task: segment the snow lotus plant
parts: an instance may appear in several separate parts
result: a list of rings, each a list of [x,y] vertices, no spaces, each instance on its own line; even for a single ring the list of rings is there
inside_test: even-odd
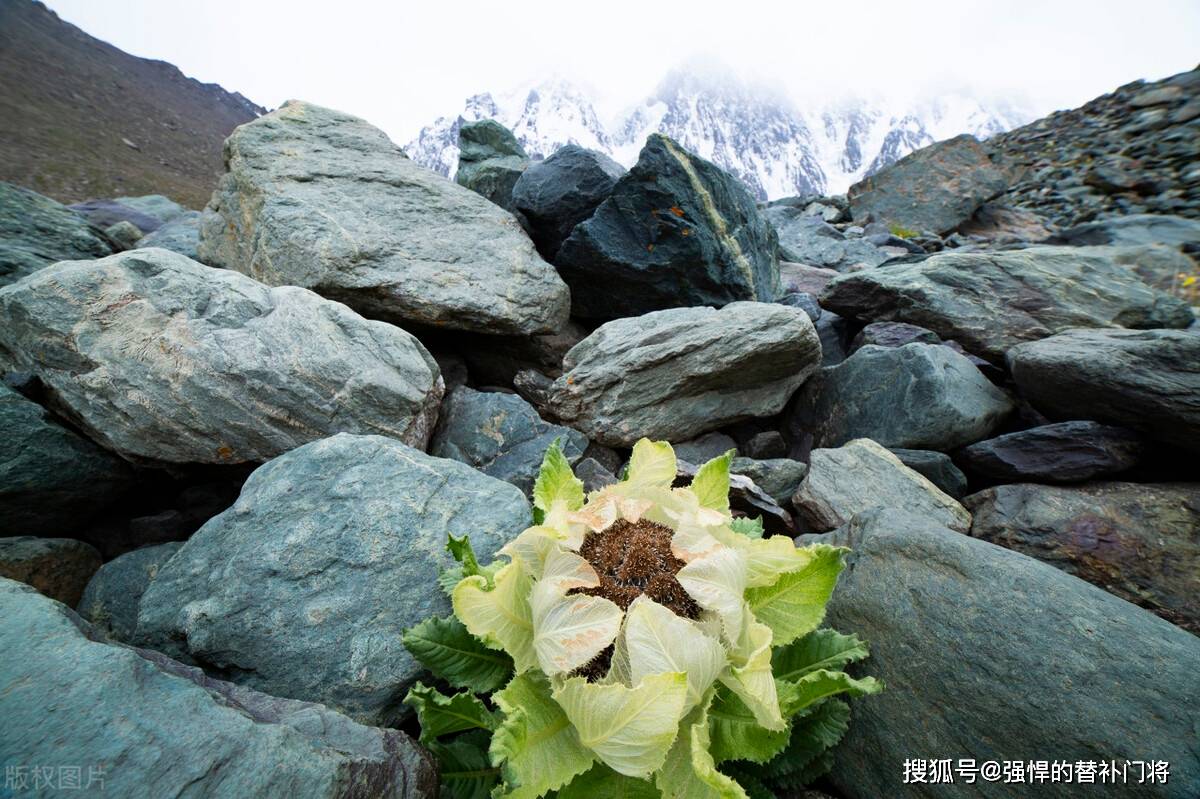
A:
[[[730,453],[703,465],[687,488],[674,487],[677,461],[669,444],[642,440],[634,447],[625,480],[587,495],[556,444],[548,451],[534,489],[534,524],[501,549],[496,563],[479,565],[466,539],[452,538],[448,547],[460,565],[442,575],[455,612],[451,618],[428,620],[405,632],[405,645],[437,677],[459,691],[450,695],[418,682],[406,699],[421,723],[421,738],[440,760],[444,794],[453,797],[663,797],[670,799],[757,797],[801,785],[830,768],[829,749],[847,729],[849,708],[832,696],[872,694],[882,687],[872,678],[853,679],[841,667],[868,654],[859,640],[818,627],[842,566],[844,549],[822,545],[798,547],[786,536],[763,537],[761,522],[731,516],[728,497]]]

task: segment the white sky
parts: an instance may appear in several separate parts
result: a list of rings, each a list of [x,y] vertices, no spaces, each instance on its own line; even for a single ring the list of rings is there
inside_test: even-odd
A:
[[[584,4],[568,0],[375,2],[349,0],[45,0],[62,18],[132,54],[169,61],[193,78],[219,84],[271,109],[295,97],[354,113],[383,128],[401,145],[436,116],[458,113],[466,96],[482,91],[502,92],[544,76],[559,75],[589,86],[610,109],[640,101],[669,69],[697,56],[717,58],[750,78],[772,80],[798,100],[847,94],[919,94],[947,87],[1018,100],[1037,113],[1074,106],[1137,78],[1156,79],[1195,67],[1200,60],[1200,0],[723,0],[719,2],[597,0]]]

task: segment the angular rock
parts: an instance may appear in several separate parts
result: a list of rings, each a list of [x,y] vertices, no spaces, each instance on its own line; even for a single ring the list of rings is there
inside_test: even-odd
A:
[[[974,240],[980,240],[996,246],[1028,242],[1040,242],[1046,240],[1051,234],[1051,229],[1044,218],[1029,210],[991,203],[986,203],[978,209],[972,217],[958,228],[960,233]]]
[[[835,313],[823,310],[822,315],[815,321],[815,327],[821,344],[822,356],[822,366],[832,366],[842,363],[848,356],[847,350],[850,344],[851,327],[847,320]]]
[[[898,448],[893,447],[889,449],[904,465],[925,477],[947,495],[957,500],[961,499],[967,493],[968,483],[967,478],[947,454],[933,451]]]
[[[567,352],[589,334],[589,330],[572,320],[556,333],[524,337],[506,336],[490,336],[479,334],[461,334],[451,338],[451,346],[461,354],[476,385],[511,386],[517,372],[528,369],[535,369],[550,377],[558,377],[562,372],[562,361]]]
[[[803,310],[808,315],[811,320],[815,322],[819,320],[823,312],[815,296],[811,294],[803,292],[786,293],[777,300],[778,303]]]
[[[9,763],[80,765],[82,771],[79,788],[91,787],[83,795],[109,795],[138,799],[169,796],[287,796],[296,799],[422,799],[437,792],[437,771],[431,757],[403,732],[363,726],[321,705],[278,698],[210,678],[159,653],[106,642],[72,611],[17,583],[0,579],[0,648],[21,655],[0,660],[0,714],[5,720],[5,735],[0,736],[0,758]]]
[[[1186,302],[1147,285],[1133,270],[1119,262],[1120,251],[1110,248],[1039,247],[1022,250],[987,253],[938,253],[916,263],[898,264],[842,276],[830,282],[821,298],[822,307],[866,321],[902,321],[928,328],[943,338],[957,340],[969,351],[999,363],[1007,349],[1023,342],[1041,339],[1072,327],[1184,328],[1194,318]]]
[[[571,287],[573,312],[580,317],[610,319],[681,306],[724,305],[737,300],[773,301],[780,293],[776,232],[758,211],[755,201],[743,184],[716,166],[689,153],[670,139],[655,133],[649,137],[636,165],[620,180],[590,218],[577,225],[556,256],[556,265]]]
[[[990,160],[986,151],[974,137],[965,134],[917,150],[851,187],[848,193],[852,218],[858,225],[872,221],[915,231],[947,234],[969,219],[982,204],[1005,191],[1008,186],[1007,178]]]
[[[92,576],[101,566],[101,555],[95,548],[81,541],[62,538],[40,538],[29,536],[0,538],[0,576],[30,585],[47,596],[71,606],[78,604],[81,595]]]
[[[925,328],[902,322],[870,322],[855,337],[850,346],[851,353],[867,345],[873,345],[892,348],[900,347],[910,343],[941,344],[940,336]]]
[[[513,203],[528,220],[534,241],[543,257],[552,261],[575,226],[590,217],[600,203],[608,198],[617,182],[627,172],[622,166],[602,153],[571,144],[558,149],[547,159],[532,164],[517,181],[512,193]]]
[[[93,199],[66,206],[84,218],[92,225],[102,230],[125,221],[130,222],[145,234],[153,232],[162,224],[163,220],[113,199]]]
[[[731,473],[745,476],[781,506],[787,505],[809,469],[808,465],[803,462],[786,458],[772,458],[754,459],[747,457],[735,457],[731,464]]]
[[[672,309],[606,323],[568,352],[562,367],[567,371],[551,385],[545,402],[554,416],[605,445],[627,447],[643,436],[658,440],[683,441],[738,420],[777,414],[797,387],[817,369],[821,348],[811,321],[802,311],[774,304],[738,302],[717,310],[710,308]]]
[[[1172,445],[1200,452],[1200,335],[1193,331],[1154,330],[1140,331],[1102,330],[1074,330],[1016,347],[1009,352],[1009,366],[1021,394],[1040,411],[1053,419],[1090,419],[1133,429]]]
[[[796,532],[792,515],[778,504],[775,500],[749,478],[739,474],[730,474],[729,500],[734,516],[747,516],[753,518],[761,518],[767,535],[782,534],[794,536]],[[699,467],[682,460],[678,460],[675,487],[689,485],[698,472]]]
[[[1188,244],[1200,246],[1200,220],[1161,214],[1133,214],[1107,218],[1074,226],[1056,234],[1049,239],[1049,243],[1077,246],[1086,245],[1146,245],[1161,244],[1179,246]]]
[[[450,612],[449,601],[438,585],[438,569],[451,563],[444,549],[448,534],[469,535],[481,562],[532,522],[529,506],[520,489],[454,461],[429,456],[390,438],[342,434],[300,447],[265,464],[249,477],[235,506],[208,522],[162,567],[141,600],[135,642],[202,665],[208,672],[273,695],[321,701],[365,723],[392,723],[404,714],[400,700],[422,669],[400,642],[400,632],[425,618]]]
[[[186,214],[196,213],[163,195],[144,195],[129,197],[115,197],[115,201],[122,205],[154,218],[164,225]]]
[[[587,437],[577,431],[542,420],[532,406],[518,395],[479,391],[463,386],[450,391],[443,404],[438,425],[430,444],[430,454],[466,463],[486,474],[516,485],[526,494],[530,493],[546,452],[552,442],[557,439],[569,462],[573,464],[581,458],[588,444]]]
[[[865,346],[841,364],[823,369],[799,394],[788,423],[789,437],[794,442],[806,435],[811,436],[814,447],[837,447],[855,438],[869,438],[886,447],[947,451],[988,437],[1014,408],[1011,398],[988,381],[968,359],[944,346],[925,344],[910,344],[897,348]]]
[[[106,637],[123,642],[133,640],[141,598],[161,567],[182,546],[182,542],[169,542],[132,551],[105,563],[90,579],[77,604],[78,613]]]
[[[210,268],[163,249],[148,249],[114,255],[99,261],[61,262],[20,283],[0,289],[0,317],[21,320],[21,324],[0,326],[0,367],[34,373],[49,390],[53,406],[96,442],[128,459],[156,463],[236,463],[264,461],[296,446],[338,432],[383,433],[423,448],[433,429],[443,385],[434,360],[414,337],[392,325],[363,319],[348,308],[296,287],[270,288],[235,272]]]
[[[138,248],[158,247],[176,252],[195,260],[199,260],[198,248],[199,244],[201,213],[196,211],[187,210],[137,242]]]
[[[834,270],[803,264],[781,261],[780,266],[781,292],[784,296],[791,293],[805,293],[817,296],[821,294],[828,283],[840,274]]]
[[[944,753],[955,759],[1100,761],[1161,759],[1171,763],[1169,784],[1128,782],[1111,794],[1134,799],[1184,799],[1200,794],[1200,754],[1193,745],[1200,684],[1194,665],[1200,661],[1200,639],[1068,574],[1026,556],[943,528],[925,520],[883,510],[861,515],[846,529],[817,539],[851,547],[854,552],[828,607],[827,625],[870,641],[871,655],[863,670],[887,684],[884,693],[851,703],[854,721],[834,753],[837,760],[829,778],[846,797],[924,796],[903,783],[904,763],[914,751]],[[950,799],[1013,797],[1012,783],[955,780],[927,793]],[[1046,782],[1029,795],[1077,799],[1081,785]]]
[[[1142,437],[1126,429],[1087,421],[1072,421],[1041,426],[1004,435],[970,445],[956,453],[957,460],[970,472],[1002,482],[1072,483],[1115,474],[1131,468],[1139,462],[1144,447]]]
[[[574,470],[576,477],[582,481],[585,492],[589,493],[617,482],[616,476],[604,466],[594,459],[589,457],[581,460],[575,465]]]
[[[128,464],[52,420],[44,409],[6,386],[0,385],[0,532],[40,535],[58,535],[77,532],[86,521],[118,500],[135,484],[135,478]]]
[[[49,198],[0,180],[0,286],[14,282],[50,264],[63,260],[98,258],[111,254],[112,248],[101,232],[72,210]]]
[[[741,449],[743,454],[750,458],[761,459],[768,459],[781,458],[786,454],[787,444],[781,433],[776,430],[769,430],[753,435]]]
[[[495,120],[487,119],[463,124],[459,131],[458,144],[460,152],[455,182],[479,194],[495,204],[511,212],[515,210],[513,203],[513,187],[530,162],[528,156],[509,130]]]
[[[801,528],[807,532],[826,532],[847,523],[860,513],[876,508],[902,513],[908,513],[960,532],[966,532],[971,526],[971,516],[960,504],[920,474],[908,468],[891,452],[870,439],[857,439],[835,449],[813,449],[807,474],[791,498]]]
[[[117,251],[124,251],[136,248],[138,241],[144,237],[144,232],[131,222],[122,221],[106,228],[104,232],[108,239],[114,244]]]
[[[1200,635],[1200,490],[1200,484],[1141,484],[1117,482],[1100,482],[1076,487],[1055,487],[1031,484],[997,486],[969,496],[963,501],[974,516],[970,535],[1042,560]]]
[[[763,214],[772,224],[777,232],[779,240],[779,257],[785,261],[832,269],[841,272],[877,266],[890,257],[865,239],[846,238],[843,233],[819,217],[807,214],[804,210],[789,205],[771,205],[763,210]]]
[[[677,458],[697,466],[702,465],[712,459],[720,456],[731,450],[737,451],[738,447],[737,442],[729,436],[718,432],[711,432],[703,435],[689,441],[674,443],[673,448]]]
[[[514,217],[475,194],[409,161],[380,131],[354,116],[294,101],[235,130],[225,144],[227,169],[202,219],[200,257],[204,262],[243,272],[270,285],[298,285],[344,303],[370,318],[500,334],[523,335],[557,331],[566,321],[570,294],[551,266],[540,259]]]

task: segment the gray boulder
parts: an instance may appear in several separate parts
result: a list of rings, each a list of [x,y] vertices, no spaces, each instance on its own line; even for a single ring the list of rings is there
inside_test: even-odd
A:
[[[117,557],[100,567],[91,578],[77,603],[78,613],[108,638],[124,642],[132,640],[136,625],[141,598],[161,567],[183,545],[179,541],[141,548]]]
[[[930,232],[940,235],[947,234],[969,219],[982,204],[1005,191],[1008,185],[1006,176],[991,163],[986,151],[974,137],[965,134],[917,150],[850,187],[848,194],[853,222],[862,225],[871,222],[918,232]]]
[[[187,210],[161,226],[158,230],[144,237],[136,243],[139,248],[157,247],[173,251],[199,261],[198,249],[199,245],[201,213],[197,211]]]
[[[911,514],[960,532],[970,529],[971,516],[960,504],[920,474],[908,468],[891,452],[870,439],[857,439],[837,448],[813,450],[806,475],[791,498],[801,529],[809,532],[826,532],[847,523],[858,514],[876,508]]]
[[[87,624],[67,608],[19,584],[0,579],[0,649],[20,655],[0,659],[0,714],[5,720],[5,734],[0,737],[0,758],[10,764],[51,765],[51,780],[62,780],[62,766],[78,766],[80,795],[154,799],[167,796],[212,797],[288,796],[294,799],[424,799],[437,791],[437,773],[431,757],[403,732],[363,726],[319,704],[277,698],[215,679],[155,652],[104,642]],[[58,781],[66,795],[76,790]]]
[[[454,177],[456,183],[479,194],[495,204],[511,212],[515,210],[513,203],[513,187],[530,162],[528,156],[510,131],[498,122],[488,119],[464,123],[460,129],[458,137],[459,159],[457,170]]]
[[[1010,398],[986,379],[968,359],[946,347],[927,344],[910,344],[897,348],[865,346],[839,365],[824,368],[799,394],[787,424],[792,442],[809,435],[814,447],[836,447],[856,438],[869,438],[886,447],[947,451],[985,438],[995,431],[1014,407]]]
[[[876,266],[889,259],[889,255],[864,239],[847,238],[843,233],[819,217],[807,214],[805,209],[787,205],[769,205],[762,212],[778,233],[780,258],[786,261],[833,269],[842,272]]]
[[[812,323],[802,311],[770,303],[738,302],[717,310],[710,308],[672,309],[606,323],[569,351],[563,363],[565,373],[550,385],[545,402],[552,415],[601,443],[616,447],[630,446],[643,436],[670,441],[686,440],[738,420],[777,414],[794,391],[817,369],[821,349]]]
[[[822,366],[831,366],[842,363],[848,356],[848,349],[851,343],[850,339],[851,329],[849,322],[841,316],[830,311],[824,310],[814,324],[821,344],[822,354]]]
[[[0,367],[35,374],[50,391],[54,406],[92,439],[127,459],[155,463],[235,463],[263,461],[302,444],[337,432],[382,433],[422,448],[433,430],[443,385],[434,359],[413,336],[391,325],[363,319],[348,308],[296,287],[269,288],[236,272],[209,268],[167,250],[151,249],[118,254],[99,261],[61,262],[0,291],[0,317],[21,320],[21,324],[0,326]]]
[[[430,456],[390,438],[343,434],[302,446],[265,464],[249,477],[235,506],[209,521],[162,567],[141,600],[135,642],[202,666],[210,673],[274,695],[323,702],[365,723],[390,724],[406,713],[399,703],[422,669],[400,642],[400,632],[431,615],[445,615],[451,608],[437,581],[439,569],[453,563],[444,550],[448,534],[469,535],[481,562],[490,560],[497,549],[531,523],[530,507],[520,489],[457,462]]]
[[[62,538],[40,538],[28,536],[0,538],[0,576],[28,584],[47,596],[71,606],[77,604],[89,580],[101,565],[101,554],[93,547],[81,541]]]
[[[831,269],[780,260],[780,270],[781,292],[784,296],[791,293],[807,293],[815,296],[820,295],[831,280],[841,274]]]
[[[156,194],[127,197],[117,197],[113,199],[122,205],[154,218],[161,223],[166,224],[185,214],[196,213],[163,195]]]
[[[114,245],[117,251],[124,251],[136,248],[138,243],[144,236],[144,232],[131,222],[121,221],[106,228],[104,232],[107,237]]]
[[[1192,312],[1185,301],[1148,286],[1133,270],[1119,261],[1120,251],[1107,248],[1040,247],[1022,250],[986,253],[938,253],[916,263],[897,264],[843,276],[832,280],[821,297],[821,305],[838,313],[868,321],[902,321],[928,328],[944,339],[955,339],[971,352],[999,363],[1007,350],[1017,344],[1046,337],[1073,327],[1185,328],[1192,322]]]
[[[1161,214],[1133,214],[1107,218],[1074,226],[1061,231],[1048,239],[1050,243],[1078,246],[1087,245],[1134,245],[1161,244],[1177,246],[1188,245],[1200,246],[1200,220]]]
[[[0,385],[0,520],[0,532],[39,535],[58,535],[77,532],[84,522],[121,498],[134,485],[134,475],[126,463],[52,420],[43,408],[5,386]]]
[[[0,286],[16,281],[52,263],[62,260],[98,258],[111,254],[112,248],[100,231],[75,212],[52,199],[12,184],[0,181]]]
[[[791,292],[783,295],[776,300],[778,303],[803,310],[809,317],[812,321],[817,322],[823,313],[817,299],[814,295],[804,292]]]
[[[298,285],[347,304],[365,316],[403,324],[409,322],[490,333],[521,335],[557,331],[566,321],[570,294],[551,266],[543,262],[513,216],[475,194],[411,162],[382,132],[354,116],[292,100],[277,110],[236,129],[225,144],[227,170],[203,215],[199,255],[203,262],[241,271],[269,285]]]
[[[546,451],[557,438],[569,462],[575,464],[581,457],[588,444],[588,438],[577,431],[542,420],[533,406],[515,394],[478,391],[462,386],[450,392],[443,403],[439,422],[430,445],[430,454],[466,463],[486,474],[513,484],[529,495]]]
[[[933,785],[903,784],[905,760],[912,757],[993,760],[1166,760],[1171,764],[1169,784],[1138,783],[1136,776],[1108,795],[1144,799],[1189,799],[1200,794],[1200,754],[1194,745],[1200,694],[1200,639],[1068,574],[1018,553],[942,528],[929,521],[881,509],[858,517],[847,528],[817,540],[852,547],[853,556],[828,607],[827,623],[842,632],[858,634],[872,649],[864,670],[886,683],[885,692],[853,703],[853,724],[837,749],[830,779],[844,795],[858,797],[1014,797],[1014,785],[980,780]],[[1028,795],[1078,799],[1078,783],[1040,783]]]
[[[1154,330],[1140,331],[1096,330],[1074,330],[1016,347],[1009,352],[1009,366],[1021,394],[1040,411],[1053,419],[1089,419],[1134,429],[1169,444],[1200,452],[1200,335],[1193,331]]]
[[[940,344],[941,340],[939,336],[926,328],[902,322],[870,322],[855,337],[850,346],[850,353],[868,345],[896,348],[911,343]]]
[[[809,469],[808,465],[803,462],[786,458],[770,458],[754,459],[747,457],[735,457],[731,464],[731,473],[745,476],[781,506],[787,505]]]
[[[617,182],[627,172],[622,166],[602,153],[569,143],[543,161],[533,163],[518,179],[512,193],[513,203],[528,220],[533,239],[540,253],[549,260],[553,260],[562,244],[570,235],[575,226],[590,217],[600,203],[607,199]]]
[[[665,136],[651,134],[635,166],[617,182],[611,193],[590,218],[576,226],[559,251],[555,263],[572,289],[572,311],[580,317],[610,319],[681,306],[723,305],[738,300],[773,301],[780,293],[776,233],[760,212],[745,185],[715,165],[692,154]]]
[[[761,459],[781,458],[787,454],[787,444],[782,434],[777,430],[765,430],[749,437],[740,448],[741,453],[750,458]]]
[[[697,465],[701,465],[714,458],[719,457],[731,450],[737,451],[738,447],[737,442],[728,435],[718,432],[710,432],[688,441],[674,443],[673,448],[678,459]]]
[[[588,329],[571,319],[557,333],[532,336],[493,336],[464,333],[451,337],[451,346],[461,354],[476,385],[511,386],[517,372],[528,369],[534,369],[550,377],[556,377],[562,373],[562,361],[567,352],[589,334]]]
[[[1074,487],[1055,487],[1031,484],[997,486],[969,496],[963,501],[975,516],[970,535],[1042,560],[1200,635],[1200,484],[1141,484],[1117,482],[1102,482]]]
[[[1088,421],[1070,421],[1031,428],[975,443],[958,452],[956,458],[969,472],[1003,482],[1071,483],[1116,474],[1131,468],[1139,462],[1144,447],[1142,437],[1124,428],[1110,426]]]
[[[954,499],[960,499],[967,493],[968,483],[966,476],[954,463],[950,456],[944,453],[926,450],[917,450],[893,447],[889,449],[904,465],[925,477],[942,491]]]
[[[163,220],[113,199],[93,199],[67,206],[72,210],[84,218],[92,225],[102,230],[122,222],[129,222],[145,233],[153,232],[162,224]]]

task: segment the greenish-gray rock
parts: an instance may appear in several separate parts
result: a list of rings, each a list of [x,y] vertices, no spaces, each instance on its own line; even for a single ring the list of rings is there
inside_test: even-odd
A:
[[[426,799],[437,791],[437,771],[431,757],[403,732],[364,726],[321,705],[271,696],[208,677],[159,653],[106,642],[72,611],[20,584],[0,578],[0,649],[9,654],[0,660],[0,715],[4,720],[4,734],[0,736],[0,757],[5,763],[47,767],[55,788],[33,789],[34,777],[27,771],[31,795],[67,794],[152,799],[169,796],[208,797],[252,797],[285,796],[295,799]],[[78,790],[60,781],[69,767],[78,767]]]
[[[777,235],[761,215],[751,194],[740,181],[664,136],[650,135],[636,165],[617,182],[611,193],[590,218],[576,226],[557,254],[555,263],[571,288],[573,313],[581,317],[611,319],[682,306],[723,305],[740,299],[770,302],[780,295]]]
[[[138,243],[145,235],[141,229],[131,222],[123,220],[107,227],[104,232],[110,241],[114,244],[117,251],[124,251],[136,248]]]
[[[1135,799],[1190,799],[1200,794],[1200,754],[1195,745],[1200,709],[1200,639],[1083,581],[1026,556],[937,526],[929,521],[882,509],[858,516],[846,529],[816,539],[853,548],[851,558],[828,607],[827,623],[838,630],[859,635],[872,649],[864,670],[886,683],[883,693],[852,702],[853,722],[837,749],[830,779],[844,795],[856,797],[1012,797],[1016,795],[1078,799],[1080,784],[1046,782],[1014,793],[1013,783],[955,780],[954,784],[904,784],[906,758],[996,760],[1169,761],[1169,783],[1139,783],[1136,776],[1106,793],[1097,785],[1097,794]]]
[[[115,197],[115,201],[134,210],[155,218],[164,224],[168,223],[185,214],[196,212],[190,210],[163,195],[148,195],[125,197]]]
[[[135,482],[128,464],[54,421],[44,409],[6,386],[0,385],[0,532],[50,536],[75,533],[92,517],[118,500]]]
[[[90,224],[102,230],[124,221],[128,221],[145,233],[153,232],[162,224],[162,220],[116,200],[106,199],[91,199],[67,206],[73,211],[85,218]]]
[[[160,567],[183,545],[179,541],[140,548],[120,556],[104,564],[90,579],[77,604],[77,612],[107,637],[124,642],[131,641],[136,627],[141,597],[157,574]]]
[[[924,476],[946,494],[955,499],[960,499],[967,493],[968,483],[966,476],[954,463],[950,456],[944,453],[927,450],[919,450],[893,447],[889,450],[906,466]]]
[[[1091,419],[1140,431],[1169,444],[1200,452],[1200,335],[1195,331],[1154,330],[1140,331],[1100,330],[1074,330],[1016,347],[1009,352],[1009,366],[1019,390],[1039,411],[1054,419]]]
[[[974,516],[970,535],[1042,560],[1200,635],[1200,484],[1141,484],[1122,482],[1099,482],[1070,487],[1018,484],[993,487],[967,497],[964,502]]]
[[[0,286],[16,281],[50,264],[63,260],[98,258],[111,254],[112,248],[99,231],[78,214],[58,202],[29,190],[0,181]]]
[[[438,570],[452,563],[444,549],[448,534],[469,535],[480,560],[487,562],[500,547],[532,522],[529,506],[521,490],[456,461],[432,457],[388,437],[341,435],[302,446],[265,464],[250,475],[235,506],[206,523],[162,568],[141,599],[135,642],[202,666],[210,673],[274,695],[322,702],[365,723],[392,723],[405,713],[400,702],[422,669],[402,645],[400,632],[427,617],[450,613],[449,601],[438,585]]]
[[[718,310],[706,307],[665,310],[606,323],[569,351],[563,363],[564,373],[549,387],[546,403],[551,415],[605,445],[625,448],[645,436],[656,440],[683,441],[742,419],[775,415],[794,392],[818,367],[822,349],[811,321],[801,310],[770,303],[737,302]]]
[[[786,458],[777,458],[755,459],[744,457],[735,457],[731,464],[731,473],[745,476],[766,493],[781,507],[790,503],[792,497],[808,470],[808,465],[803,462]]]
[[[902,322],[870,322],[853,339],[849,348],[850,354],[863,346],[872,345],[887,347],[899,347],[911,343],[921,343],[938,344],[942,342],[939,336],[926,328]]]
[[[627,172],[622,166],[602,153],[570,144],[558,149],[547,159],[531,164],[520,177],[513,189],[513,202],[528,221],[533,239],[544,257],[552,261],[575,226],[590,217],[600,203],[608,198],[617,182]]]
[[[1160,214],[1128,214],[1080,224],[1061,231],[1050,238],[1050,243],[1073,245],[1128,245],[1161,244],[1177,246],[1191,244],[1200,246],[1200,220]]]
[[[889,265],[834,278],[821,295],[822,307],[866,321],[902,321],[928,328],[944,339],[955,339],[970,352],[1000,363],[1006,350],[1020,343],[1040,339],[1073,327],[1185,328],[1194,318],[1187,302],[1147,285],[1123,258],[1124,252],[1114,248],[1038,247],[1004,252],[938,253],[918,262]]]
[[[841,272],[877,266],[887,260],[891,256],[865,239],[847,238],[843,233],[819,217],[810,215],[796,205],[774,204],[766,207],[762,213],[771,222],[778,234],[780,258],[786,261],[833,269]]]
[[[81,595],[93,574],[101,567],[101,555],[95,548],[84,542],[72,539],[18,536],[0,538],[0,576],[28,584],[47,596],[71,606],[78,603]]]
[[[836,447],[856,438],[870,438],[883,446],[946,451],[983,439],[997,429],[1014,407],[1011,398],[988,381],[967,358],[945,346],[915,343],[896,348],[864,346],[842,363],[824,369],[800,391],[787,423],[792,441],[811,438],[813,447]]]
[[[732,449],[736,453],[738,446],[735,440],[726,434],[718,432],[710,432],[688,441],[673,443],[673,448],[677,458],[699,466],[714,458],[720,457]]]
[[[267,284],[300,286],[345,303],[368,318],[498,334],[525,335],[558,331],[567,320],[570,293],[551,265],[544,263],[514,217],[478,195],[413,163],[379,130],[353,116],[292,100],[273,112],[237,128],[225,144],[227,168],[201,222],[200,261],[241,271]]]
[[[534,407],[517,395],[495,392],[482,392],[463,386],[450,391],[443,403],[438,425],[430,444],[430,454],[466,463],[488,475],[516,485],[526,494],[530,493],[547,449],[557,438],[563,451],[571,465],[580,460],[589,440],[580,432],[542,420]]]
[[[803,530],[810,532],[826,532],[847,523],[858,514],[878,507],[912,514],[963,533],[970,529],[971,517],[965,508],[922,475],[907,467],[891,452],[870,439],[857,439],[837,448],[812,450],[807,475],[795,491],[791,501]]]
[[[392,325],[363,319],[345,306],[294,286],[271,288],[235,272],[207,267],[167,250],[149,249],[117,254],[98,261],[60,262],[21,282],[0,289],[0,317],[21,322],[0,326],[0,367],[35,374],[50,391],[54,407],[94,441],[130,460],[157,463],[235,463],[263,461],[302,444],[338,432],[381,433],[423,448],[432,432],[443,387],[436,363],[415,337]]]
[[[456,183],[479,194],[495,204],[511,212],[515,210],[513,202],[513,187],[529,165],[530,159],[511,132],[495,120],[487,119],[463,123],[459,131],[458,144],[460,152],[457,170],[454,178]]]
[[[1040,426],[1007,434],[970,445],[956,453],[956,459],[970,472],[1001,482],[1071,483],[1112,475],[1130,469],[1139,462],[1144,446],[1143,437],[1126,429],[1087,421],[1070,421]]]
[[[197,211],[185,210],[184,212],[165,223],[157,230],[137,242],[138,248],[157,247],[173,251],[199,261],[198,252],[201,214]]]

